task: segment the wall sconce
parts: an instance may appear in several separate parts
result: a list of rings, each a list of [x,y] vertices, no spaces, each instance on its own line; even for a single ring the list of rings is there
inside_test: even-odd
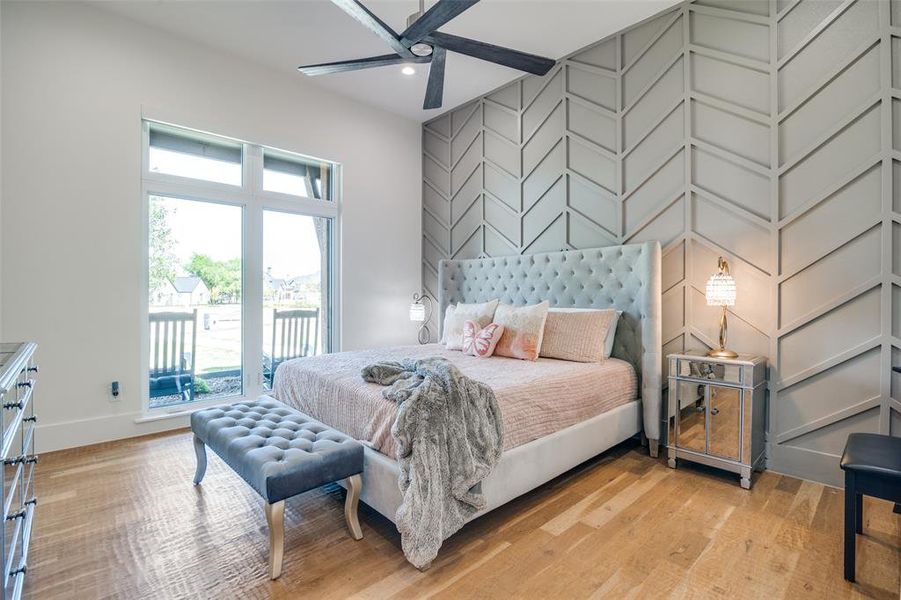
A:
[[[710,277],[706,285],[706,301],[709,306],[721,306],[722,310],[720,322],[719,349],[708,351],[708,356],[723,358],[735,358],[739,355],[731,350],[726,349],[727,321],[727,306],[734,306],[736,299],[736,283],[729,270],[728,262],[722,257],[718,259],[718,272]]]
[[[418,340],[420,344],[425,344],[430,343],[431,333],[428,324],[432,314],[432,301],[430,297],[424,294],[413,293],[413,301],[410,305],[409,312],[410,321],[421,323],[418,334]]]

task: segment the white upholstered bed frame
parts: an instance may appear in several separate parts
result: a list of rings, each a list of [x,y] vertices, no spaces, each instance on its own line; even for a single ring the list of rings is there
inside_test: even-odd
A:
[[[497,258],[442,261],[439,268],[440,316],[449,304],[461,302],[482,302],[497,298],[505,303],[521,305],[549,300],[552,307],[575,308],[615,308],[623,312],[616,331],[613,356],[631,362],[639,377],[640,399],[526,444],[506,451],[493,471],[481,484],[487,507],[472,518],[478,517],[535,488],[619,443],[643,431],[648,439],[651,455],[657,455],[661,415],[661,250],[658,242]],[[395,460],[367,446],[361,500],[392,521],[403,499],[398,487],[399,467]]]

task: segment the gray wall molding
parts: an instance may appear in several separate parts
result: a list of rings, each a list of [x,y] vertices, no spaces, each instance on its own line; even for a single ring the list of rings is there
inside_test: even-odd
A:
[[[740,297],[730,316],[730,347],[770,357],[769,467],[775,470],[834,484],[841,482],[837,461],[848,432],[871,431],[901,435],[901,376],[891,374],[891,364],[901,365],[901,0],[699,0],[676,7],[562,60],[546,77],[526,77],[423,125],[423,286],[436,298],[438,260],[518,254],[660,240],[663,246],[664,353],[714,345],[717,328],[715,309],[705,305],[703,290],[720,254],[731,259]]]

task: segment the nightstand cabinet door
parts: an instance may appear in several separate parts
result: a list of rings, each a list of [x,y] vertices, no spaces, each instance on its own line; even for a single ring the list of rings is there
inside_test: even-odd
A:
[[[678,407],[678,414],[677,423],[675,423],[677,444],[679,447],[703,453],[707,450],[706,386],[695,382],[687,381],[679,381],[676,385],[676,399]]]
[[[742,390],[738,388],[714,385],[709,385],[709,439],[708,454],[721,457],[736,461],[740,460]]]

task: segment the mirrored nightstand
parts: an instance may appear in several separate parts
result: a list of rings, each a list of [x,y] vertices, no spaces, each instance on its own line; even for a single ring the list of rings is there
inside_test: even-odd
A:
[[[740,355],[734,359],[713,358],[700,353],[669,354],[668,433],[668,465],[675,469],[677,459],[688,460],[738,473],[741,477],[741,487],[750,489],[752,471],[762,466],[765,455],[766,385],[766,358],[761,356]]]

